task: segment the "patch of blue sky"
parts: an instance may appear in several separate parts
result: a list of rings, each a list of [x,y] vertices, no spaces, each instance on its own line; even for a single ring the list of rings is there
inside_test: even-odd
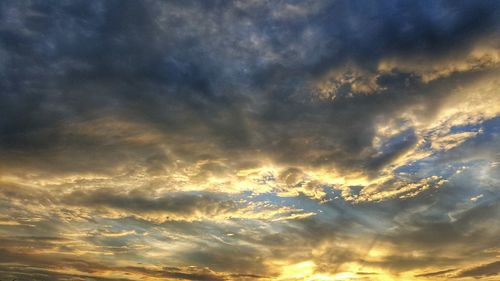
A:
[[[481,139],[486,139],[489,137],[500,137],[500,116],[497,116],[497,117],[486,120],[482,123],[481,124],[482,129],[482,133],[477,136],[476,138]]]
[[[416,175],[423,177],[435,175],[446,178],[451,176],[458,170],[466,167],[489,164],[488,160],[478,158],[457,160],[453,155],[464,152],[473,148],[476,150],[482,146],[489,147],[493,146],[500,148],[500,117],[496,117],[477,124],[456,126],[449,131],[454,134],[464,132],[476,132],[481,130],[481,133],[467,140],[457,147],[450,150],[437,152],[429,157],[412,162],[400,167],[395,170],[397,174],[401,173],[405,174]],[[427,150],[433,149],[430,142],[427,142],[418,149]]]
[[[299,209],[299,208],[305,212],[324,213],[331,215],[335,215],[336,214],[324,206],[319,200],[311,198],[302,194],[295,196],[286,197],[280,196],[275,193],[262,193],[264,194],[259,194],[253,197],[251,201],[258,202],[270,202],[275,205],[280,206]],[[329,190],[325,187],[325,191]],[[329,192],[333,195],[335,193]]]
[[[460,125],[454,126],[450,128],[450,133],[453,134],[465,132],[477,132],[482,128],[482,124],[480,123],[476,123],[478,124],[472,124]]]

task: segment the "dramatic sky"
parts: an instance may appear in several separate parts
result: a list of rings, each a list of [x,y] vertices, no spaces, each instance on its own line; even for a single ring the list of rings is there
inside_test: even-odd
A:
[[[235,281],[422,280],[500,280],[500,0],[423,1],[262,0],[92,1],[6,0],[0,2],[0,280],[39,281],[68,280],[102,281],[163,280]]]

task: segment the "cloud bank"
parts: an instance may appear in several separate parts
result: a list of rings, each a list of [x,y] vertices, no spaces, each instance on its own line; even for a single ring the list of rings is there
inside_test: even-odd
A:
[[[495,280],[499,275],[500,159],[500,3],[496,1],[230,1],[97,1],[6,1],[0,4],[0,256],[0,279],[39,280],[427,280],[470,279]]]

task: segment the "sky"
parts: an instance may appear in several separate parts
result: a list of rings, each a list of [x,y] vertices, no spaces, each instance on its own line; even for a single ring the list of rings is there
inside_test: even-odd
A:
[[[251,0],[91,1],[7,0],[0,2],[0,280],[5,281],[160,281],[283,281],[500,280],[500,1],[478,0],[437,1]]]

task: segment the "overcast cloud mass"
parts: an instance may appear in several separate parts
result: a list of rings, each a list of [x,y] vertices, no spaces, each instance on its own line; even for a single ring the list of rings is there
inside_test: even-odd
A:
[[[0,280],[96,280],[103,281],[162,280],[249,281],[402,280],[500,280],[500,0],[439,1],[247,0],[98,1],[4,0],[0,2]]]

